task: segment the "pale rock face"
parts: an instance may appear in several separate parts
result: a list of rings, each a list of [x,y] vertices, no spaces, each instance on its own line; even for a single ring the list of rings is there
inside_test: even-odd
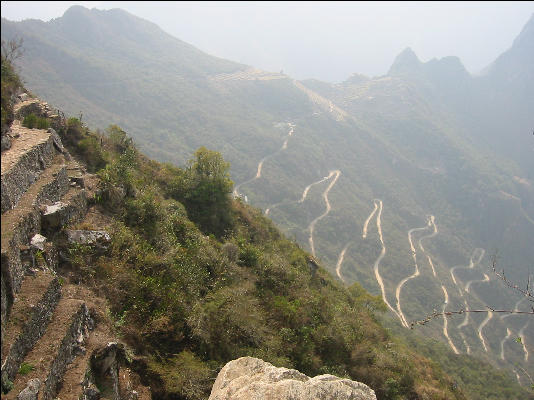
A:
[[[311,378],[293,369],[278,368],[262,360],[250,357],[243,357],[227,363],[220,372],[212,389],[209,400],[340,400],[377,400],[374,391],[364,384],[347,379],[343,379],[330,375],[322,375]]]

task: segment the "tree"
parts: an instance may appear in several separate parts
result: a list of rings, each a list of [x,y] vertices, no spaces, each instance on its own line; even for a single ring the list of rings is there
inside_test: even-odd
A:
[[[8,126],[10,125],[14,118],[13,109],[13,97],[22,86],[20,79],[14,68],[13,62],[23,54],[22,42],[23,44],[22,38],[18,40],[14,39],[8,41],[2,40],[1,43],[1,118],[2,134],[6,131]]]
[[[199,224],[205,233],[212,233],[220,237],[232,226],[231,205],[230,195],[233,187],[229,172],[230,164],[224,160],[220,153],[201,147],[195,153],[195,158],[190,160],[186,171],[185,180],[184,202],[190,218]]]

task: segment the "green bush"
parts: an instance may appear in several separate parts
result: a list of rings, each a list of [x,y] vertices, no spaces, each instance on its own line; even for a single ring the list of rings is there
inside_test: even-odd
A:
[[[25,362],[23,362],[20,367],[18,373],[21,375],[25,375],[34,370],[35,368],[35,366],[29,363]]]
[[[25,115],[22,125],[28,128],[33,129],[33,128],[40,129],[48,129],[50,126],[50,122],[47,118],[39,117],[32,113],[26,116]]]

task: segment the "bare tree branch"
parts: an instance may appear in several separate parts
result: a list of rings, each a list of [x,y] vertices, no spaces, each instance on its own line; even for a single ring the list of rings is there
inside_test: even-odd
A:
[[[507,279],[503,269],[501,273],[497,272],[496,266],[497,262],[497,257],[494,255],[492,258],[492,267],[494,274],[498,277],[509,287],[521,293],[528,298],[529,301],[534,302],[534,296],[532,292],[532,287],[531,276],[528,277],[526,287],[525,289],[520,288],[519,286],[511,282]]]
[[[491,312],[498,313],[517,314],[521,314],[534,315],[534,306],[531,311],[509,310],[496,310],[489,307],[485,310],[469,310],[461,309],[457,311],[449,311],[439,312],[435,311],[431,314],[426,317],[425,319],[417,321],[412,321],[409,326],[413,329],[417,325],[424,325],[431,320],[437,317],[442,316],[449,316],[457,314],[458,315],[466,313],[486,313]]]

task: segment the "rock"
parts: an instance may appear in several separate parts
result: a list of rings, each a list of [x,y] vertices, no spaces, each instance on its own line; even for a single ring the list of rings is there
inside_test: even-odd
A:
[[[67,239],[69,243],[74,243],[88,245],[99,245],[105,248],[111,241],[111,237],[107,231],[85,230],[66,230]]]
[[[278,368],[262,360],[250,357],[243,357],[226,364],[220,372],[212,389],[209,400],[254,400],[258,399],[271,400],[377,400],[374,391],[362,383],[329,375],[322,375],[311,378],[293,369]]]
[[[86,388],[84,389],[83,396],[83,400],[100,400],[101,396],[101,394],[97,387],[93,384],[91,384]]]
[[[46,237],[39,234],[37,234],[33,236],[31,240],[31,247],[33,247],[39,250],[44,251],[46,240],[47,242],[47,238]]]
[[[18,400],[37,400],[38,396],[39,390],[41,383],[39,379],[35,378],[36,379],[31,379],[28,383],[25,389],[24,389],[18,394],[17,399]]]
[[[58,228],[62,226],[65,219],[65,215],[68,205],[62,202],[57,202],[49,206],[45,206],[42,216],[42,224],[44,229],[51,229]]]
[[[1,138],[1,150],[2,152],[11,148],[11,140],[9,136],[7,135],[2,135]]]
[[[18,99],[21,101],[25,101],[29,99],[29,97],[27,93],[22,93],[18,95]]]

